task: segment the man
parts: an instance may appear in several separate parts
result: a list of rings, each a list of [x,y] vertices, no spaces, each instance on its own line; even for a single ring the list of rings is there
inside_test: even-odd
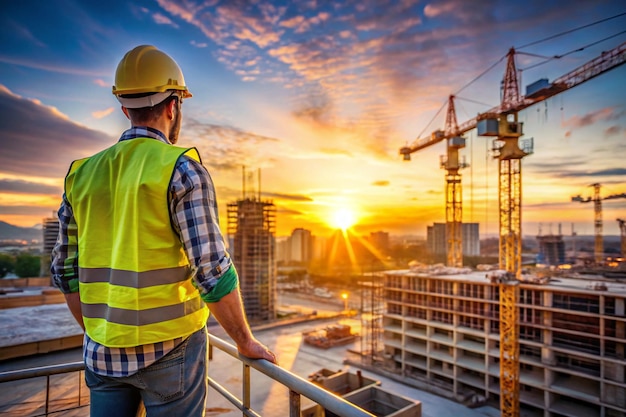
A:
[[[203,416],[207,392],[207,345],[206,322],[210,311],[235,342],[241,355],[276,362],[274,354],[254,338],[246,320],[239,290],[237,273],[226,250],[219,225],[214,186],[195,149],[172,146],[178,140],[183,100],[191,97],[179,66],[172,58],[152,46],[143,45],[130,50],[118,64],[113,91],[131,125],[116,144],[91,157],[73,162],[66,177],[63,199],[59,212],[60,229],[51,267],[54,281],[64,294],[70,310],[85,332],[84,345],[85,377],[91,398],[91,416],[135,416],[142,401],[149,416]]]

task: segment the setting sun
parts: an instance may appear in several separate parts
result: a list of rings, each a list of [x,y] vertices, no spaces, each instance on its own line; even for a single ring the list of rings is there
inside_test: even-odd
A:
[[[356,223],[356,218],[353,212],[349,209],[345,208],[341,208],[333,213],[332,224],[335,227],[345,231]]]

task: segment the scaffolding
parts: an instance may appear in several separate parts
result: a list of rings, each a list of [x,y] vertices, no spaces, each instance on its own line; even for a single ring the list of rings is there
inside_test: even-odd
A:
[[[383,339],[383,315],[385,311],[384,294],[384,276],[380,274],[369,273],[359,284],[361,291],[361,360],[364,365],[373,365],[382,360],[382,352],[384,348]]]
[[[266,322],[276,318],[276,304],[277,296],[275,250],[275,217],[276,209],[272,201],[262,201],[256,197],[242,199],[227,205],[227,231],[231,248],[231,254],[239,276],[242,296],[248,320],[252,323]]]

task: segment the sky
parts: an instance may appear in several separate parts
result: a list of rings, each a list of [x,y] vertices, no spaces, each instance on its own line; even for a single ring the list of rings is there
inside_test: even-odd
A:
[[[26,0],[0,3],[0,220],[29,228],[56,214],[63,191],[63,179],[72,160],[89,156],[114,144],[129,124],[111,92],[116,66],[127,51],[141,44],[155,45],[176,60],[194,97],[184,102],[180,146],[196,146],[215,183],[222,225],[225,231],[226,205],[246,195],[274,201],[277,212],[277,235],[287,235],[300,226],[319,236],[329,235],[341,219],[351,219],[357,235],[383,230],[393,235],[425,235],[427,225],[445,221],[445,173],[438,162],[446,150],[443,142],[414,153],[410,162],[403,161],[398,149],[444,126],[448,96],[453,94],[459,124],[499,104],[507,53],[513,46],[522,95],[527,85],[546,77],[550,82],[626,41],[626,6],[622,1],[550,0],[517,2],[492,0],[317,1],[161,0],[124,1]],[[522,160],[522,235],[561,233],[594,234],[593,204],[571,203],[571,195],[592,196],[591,183],[601,183],[603,197],[626,193],[626,164],[623,150],[626,137],[626,64],[520,112],[518,119],[524,123],[524,139],[533,139],[534,152]],[[492,138],[479,136],[471,129],[461,155],[470,166],[463,170],[463,222],[479,222],[482,236],[498,234],[498,167],[490,152]],[[626,218],[626,199],[603,200],[604,234],[620,234],[616,218]]]

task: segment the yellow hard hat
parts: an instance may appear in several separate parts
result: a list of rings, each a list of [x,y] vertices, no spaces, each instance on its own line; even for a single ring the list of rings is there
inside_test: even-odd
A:
[[[173,90],[181,92],[180,97],[185,98],[193,97],[185,84],[182,71],[176,62],[169,56],[152,45],[141,45],[127,52],[118,65],[115,77],[115,84],[112,88],[112,92],[125,107],[132,108],[146,107],[156,105],[173,94]],[[136,98],[120,97],[124,95],[134,95],[144,93],[156,93],[145,97]]]

